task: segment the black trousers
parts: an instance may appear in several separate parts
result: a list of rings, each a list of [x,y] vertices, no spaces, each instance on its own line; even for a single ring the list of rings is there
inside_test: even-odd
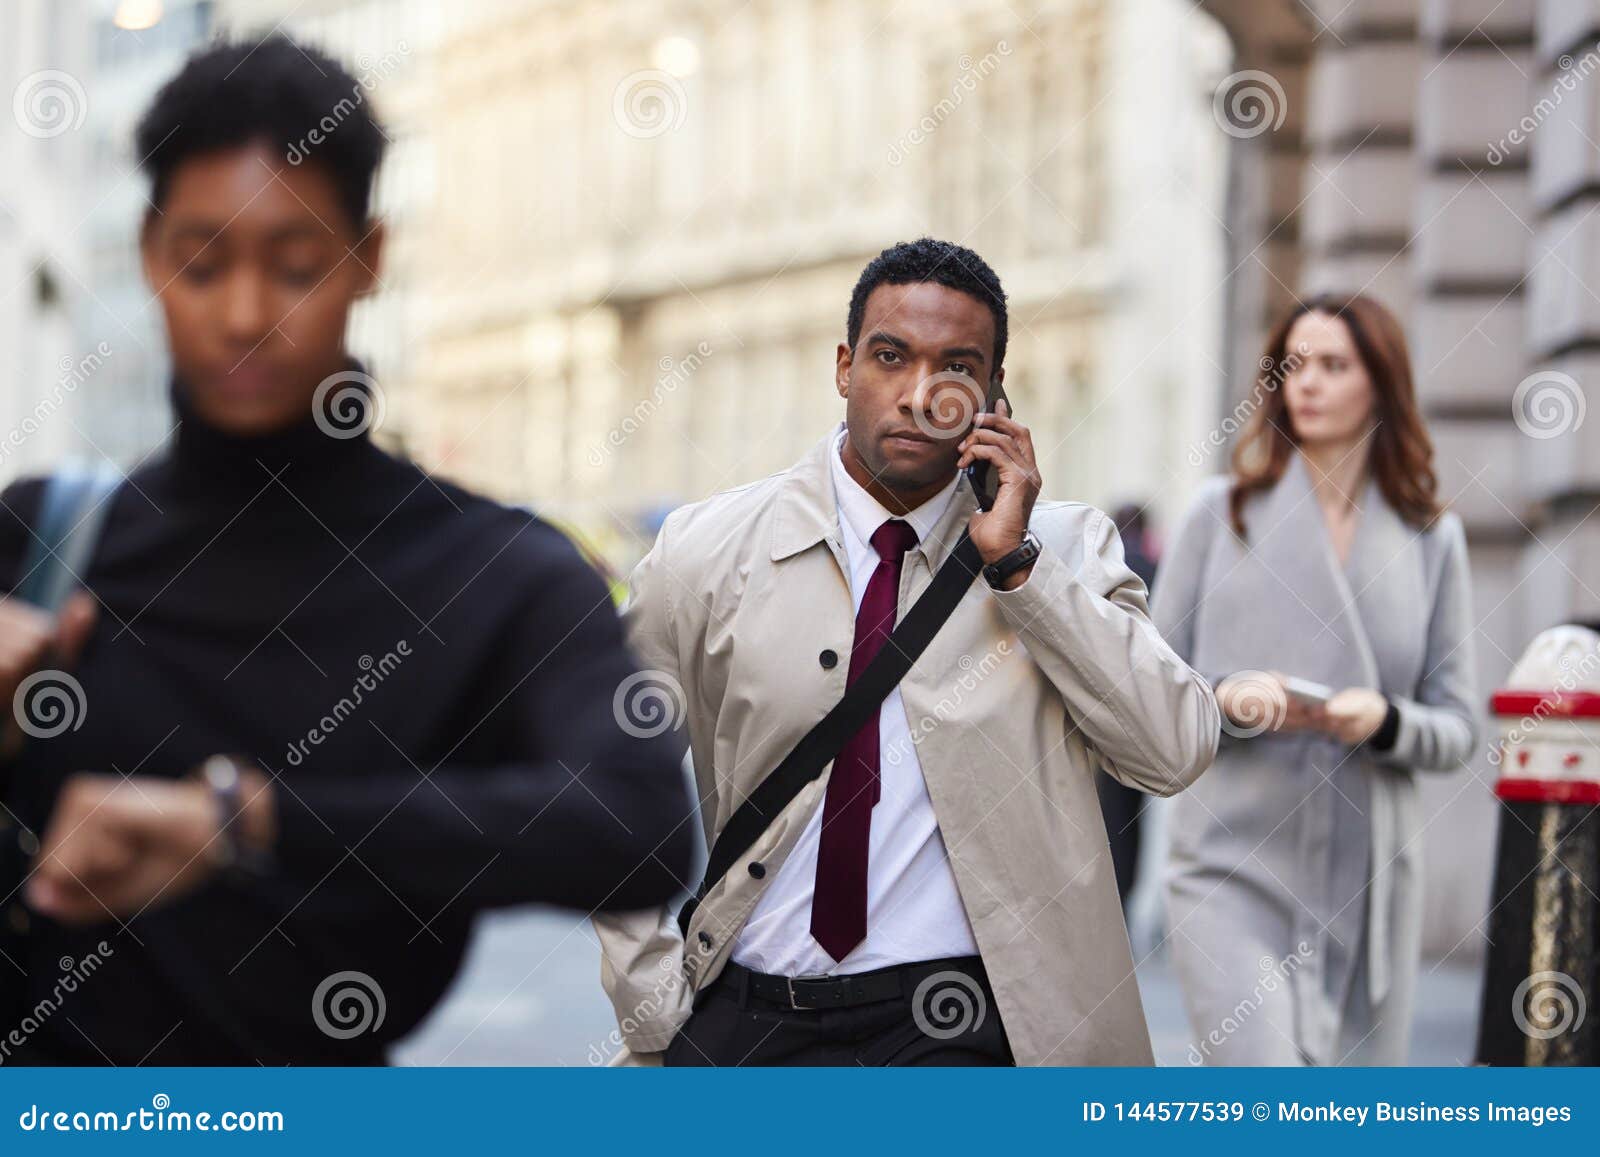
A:
[[[694,1010],[665,1053],[665,1066],[1009,1066],[1015,1063],[986,973],[978,957],[964,957],[879,970],[871,975],[900,973],[900,994],[847,1008],[797,1009],[749,991],[749,984],[726,972],[696,997]]]

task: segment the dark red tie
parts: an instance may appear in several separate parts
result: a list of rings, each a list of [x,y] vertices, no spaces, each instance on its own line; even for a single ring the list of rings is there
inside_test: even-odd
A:
[[[824,803],[810,929],[814,938],[835,961],[841,961],[866,935],[868,858],[871,811],[879,796],[879,724],[877,711],[843,746],[834,761]],[[895,625],[903,555],[918,542],[915,530],[903,520],[891,519],[882,524],[870,538],[880,560],[871,576],[857,613],[847,684],[854,683],[883,645]]]

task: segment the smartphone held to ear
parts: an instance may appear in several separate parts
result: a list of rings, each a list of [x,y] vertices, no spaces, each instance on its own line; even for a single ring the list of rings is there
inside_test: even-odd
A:
[[[978,460],[966,467],[965,472],[976,497],[979,508],[984,511],[991,510],[997,497],[999,486],[998,471],[990,461]],[[986,395],[982,413],[997,413],[999,401],[1006,401],[1007,417],[1013,414],[1010,402],[998,378],[992,377]]]

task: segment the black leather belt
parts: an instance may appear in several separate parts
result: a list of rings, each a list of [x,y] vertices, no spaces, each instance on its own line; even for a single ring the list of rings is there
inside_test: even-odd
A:
[[[849,1008],[909,996],[924,977],[940,971],[959,970],[986,982],[986,976],[978,958],[961,958],[957,960],[928,962],[831,977],[792,977],[755,972],[731,961],[726,964],[718,978],[718,984],[723,985],[744,1004],[752,998],[795,1011]]]

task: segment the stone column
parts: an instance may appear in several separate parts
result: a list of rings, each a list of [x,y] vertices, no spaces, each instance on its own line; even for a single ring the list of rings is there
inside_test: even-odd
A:
[[[1500,683],[1527,636],[1516,595],[1526,505],[1524,473],[1518,466],[1518,432],[1509,419],[1508,398],[1524,371],[1525,277],[1533,235],[1526,148],[1505,136],[1528,104],[1533,32],[1533,0],[1510,0],[1498,5],[1477,0],[1422,0],[1417,27],[1420,53],[1416,139],[1416,182],[1411,229],[1413,304],[1408,328],[1419,395],[1434,440],[1441,493],[1466,523],[1471,548],[1478,686],[1483,695]],[[1478,950],[1489,867],[1475,833],[1493,833],[1494,821],[1487,733],[1468,765],[1470,782],[1454,776],[1422,781],[1427,808],[1437,815],[1428,831],[1430,907],[1424,941],[1431,953]]]
[[[1304,12],[1293,2],[1266,4],[1244,0],[1210,0],[1204,6],[1226,28],[1236,48],[1232,72],[1217,86],[1213,107],[1220,128],[1233,139],[1224,222],[1228,237],[1228,280],[1223,317],[1222,360],[1227,375],[1220,392],[1219,415],[1246,395],[1259,373],[1257,363],[1266,330],[1292,299],[1291,289],[1300,283],[1302,174],[1306,163],[1306,123],[1312,30]]]
[[[1527,519],[1536,535],[1521,548],[1520,566],[1530,577],[1520,593],[1521,639],[1566,617],[1600,615],[1600,526],[1590,519],[1600,488],[1600,418],[1585,414],[1600,374],[1600,140],[1600,3],[1594,0],[1545,0],[1537,5],[1536,35],[1531,51],[1531,95],[1523,109],[1529,167],[1531,241],[1526,285],[1529,307],[1524,328],[1527,362],[1511,406],[1519,475],[1524,479]]]

